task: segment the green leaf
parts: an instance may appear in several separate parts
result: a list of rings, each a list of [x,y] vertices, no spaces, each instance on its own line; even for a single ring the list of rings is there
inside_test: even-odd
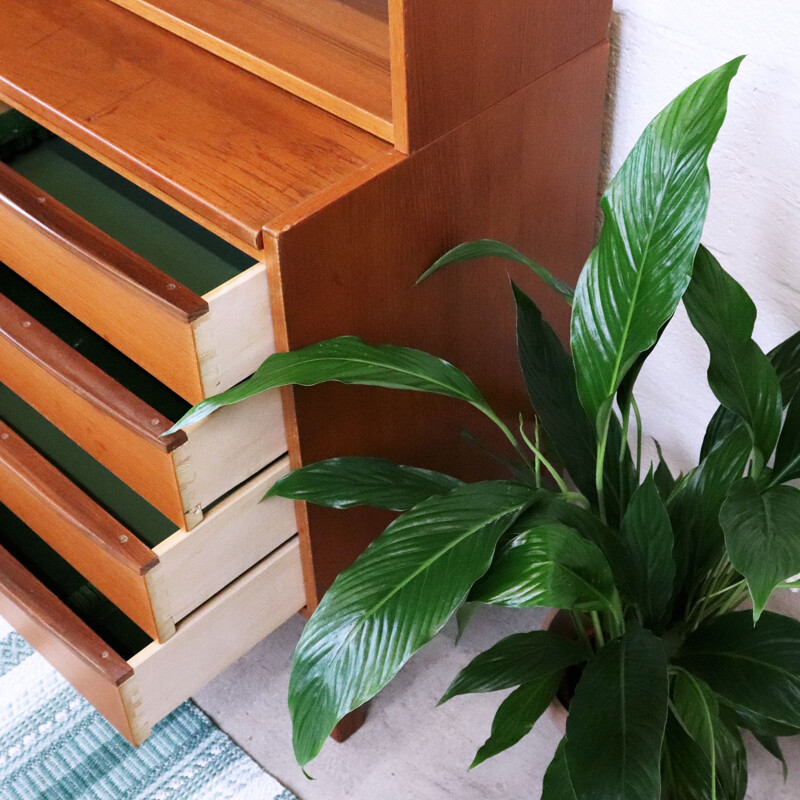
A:
[[[795,728],[800,727],[800,622],[768,611],[764,612],[754,628],[750,611],[741,611],[720,616],[691,634],[684,643],[678,655],[677,662],[704,680],[728,705]]]
[[[475,586],[470,596],[471,600],[491,604],[512,607],[552,607],[582,611],[601,610],[611,607],[615,591],[610,568],[600,549],[573,529],[559,524],[549,524],[536,527],[519,535],[502,548],[488,572]]]
[[[535,303],[512,283],[517,313],[517,339],[519,360],[530,401],[549,439],[578,489],[596,506],[597,500],[595,477],[597,454],[597,435],[578,399],[574,366],[571,356],[566,352],[559,338],[545,320]],[[626,447],[626,456],[621,467],[619,461],[619,451],[622,441],[619,423],[614,417],[604,469],[604,481],[609,517],[615,523],[619,521],[625,502],[638,482],[630,452]]]
[[[795,736],[800,734],[800,728],[795,727],[784,723],[780,723],[740,707],[731,707],[732,712],[737,724],[737,725],[750,731],[755,735],[765,737],[782,737]]]
[[[578,800],[617,798],[621,800],[655,800],[659,798],[661,749],[667,717],[668,701],[667,661],[661,641],[644,629],[632,626],[625,635],[606,644],[588,664],[571,703],[567,723],[566,755],[569,773]]]
[[[738,70],[741,59],[736,59],[704,77],[685,90],[650,123],[603,196],[602,203],[605,221],[598,245],[593,250],[578,282],[573,309],[571,339],[581,401],[592,422],[602,429],[616,391],[640,354],[652,348],[662,327],[672,316],[689,282],[694,257],[700,240],[709,202],[708,156],[726,115],[728,85]]]
[[[491,414],[488,404],[470,379],[459,370],[444,360],[415,349],[390,345],[370,345],[353,336],[344,336],[324,341],[290,353],[276,353],[266,359],[252,377],[222,393],[202,401],[183,416],[165,435],[200,421],[221,407],[237,403],[271,389],[294,384],[310,386],[329,381],[360,385],[402,389],[438,394],[465,401],[485,413]]]
[[[743,800],[747,785],[747,765],[745,748],[737,728],[717,705],[717,714],[713,717],[715,790],[713,794],[710,778],[712,767],[707,742],[705,747],[689,735],[686,729],[672,712],[669,716],[665,736],[662,764],[662,798],[672,800]]]
[[[786,398],[793,398],[800,389],[800,330],[774,348],[768,355],[769,359],[780,379],[782,396]]]
[[[459,673],[439,702],[441,704],[459,695],[470,693],[493,692],[536,681],[568,667],[584,662],[587,658],[587,653],[583,646],[576,642],[548,631],[537,631],[528,633],[515,634],[504,639],[476,657]]]
[[[633,566],[627,549],[615,531],[609,528],[592,512],[562,499],[557,495],[550,492],[542,492],[537,497],[531,508],[525,511],[503,537],[503,545],[521,533],[543,524],[560,523],[575,530],[584,538],[596,545],[606,558],[611,569],[615,584],[625,588],[628,576],[633,572]]]
[[[525,256],[511,246],[496,240],[484,239],[460,244],[449,251],[435,262],[432,266],[421,275],[417,283],[424,281],[441,268],[452,263],[463,262],[490,257],[498,257],[522,264],[528,267],[541,278],[544,283],[563,297],[568,303],[572,303],[574,291],[570,286],[551,274],[548,270]]]
[[[468,626],[480,608],[482,604],[465,601],[458,607],[456,614],[456,620],[457,630],[454,643],[457,646],[465,633]]]
[[[768,357],[779,378],[782,397],[786,405],[796,395],[800,385],[800,330],[769,352]],[[741,418],[723,406],[719,406],[708,427],[701,452],[701,460],[736,427],[743,425]]]
[[[667,609],[672,596],[675,574],[675,564],[673,558],[674,539],[669,516],[651,471],[641,486],[633,495],[622,523],[621,535],[630,555],[633,569],[626,582],[629,596],[641,609],[645,625],[652,628],[658,625]]]
[[[554,756],[544,775],[541,800],[577,800],[569,774],[566,757],[566,737],[563,737],[559,743]]]
[[[378,693],[408,659],[440,630],[466,596],[471,586],[489,568],[498,538],[530,501],[530,488],[514,483],[489,482],[461,486],[444,495],[424,501],[395,520],[352,566],[340,574],[306,626],[295,653],[289,689],[289,705],[294,727],[294,749],[299,764],[304,765],[317,755],[337,721]]]
[[[658,456],[658,463],[654,475],[654,480],[660,495],[665,502],[669,499],[676,486],[677,482],[670,469],[663,455],[660,444],[654,440]]]
[[[479,749],[471,766],[472,769],[489,758],[513,746],[531,731],[534,725],[547,708],[555,695],[562,677],[562,672],[556,671],[533,682],[522,685],[509,695],[500,706],[493,720],[490,737]]]
[[[695,468],[686,477],[675,491],[667,505],[675,538],[676,585],[692,586],[696,577],[700,576],[718,560],[724,549],[724,537],[719,521],[719,513],[730,486],[741,478],[751,452],[750,435],[741,427],[736,429]]]
[[[779,484],[800,478],[800,395],[796,394],[789,404],[775,455],[773,484]]]
[[[800,490],[786,486],[777,486],[760,491],[753,478],[745,478],[733,485],[721,509],[720,520],[724,532],[727,551],[732,564],[746,578],[752,599],[754,620],[757,621],[772,593],[779,584],[800,572]]]
[[[779,379],[769,359],[752,339],[756,315],[755,305],[742,287],[725,272],[713,256],[701,246],[695,260],[693,277],[683,300],[692,324],[705,340],[711,355],[708,377],[710,387],[720,403],[743,419],[765,461],[770,457],[776,445],[781,427],[782,405]]]
[[[720,405],[715,412],[707,427],[701,449],[700,457],[700,461],[704,460],[712,450],[720,444],[736,429],[744,428],[744,424],[742,418],[725,407]]]
[[[376,458],[342,457],[323,461],[295,470],[274,484],[265,497],[276,496],[341,509],[364,505],[396,511],[404,511],[433,496],[444,494],[461,485],[461,481],[438,472],[398,465],[390,461]]]

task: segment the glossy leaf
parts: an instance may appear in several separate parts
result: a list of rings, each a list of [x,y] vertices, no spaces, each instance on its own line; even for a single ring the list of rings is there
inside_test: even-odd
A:
[[[559,338],[543,317],[536,304],[513,284],[517,318],[517,340],[519,360],[529,398],[547,436],[575,484],[593,505],[597,503],[595,476],[597,456],[597,434],[578,398],[575,373],[572,357],[566,352]],[[621,428],[614,417],[604,471],[604,482],[609,516],[614,524],[620,520],[625,501],[629,497],[638,481],[628,448],[621,467],[619,460],[619,451],[622,441]]]
[[[370,345],[353,336],[344,336],[324,341],[289,353],[276,353],[269,357],[250,378],[220,394],[202,401],[183,416],[165,435],[198,422],[220,407],[237,403],[271,389],[294,384],[310,386],[329,381],[368,386],[375,386],[424,392],[443,395],[468,402],[485,413],[489,410],[488,404],[470,379],[454,366],[443,360],[419,350],[391,345]]]
[[[469,693],[493,692],[537,681],[555,672],[561,672],[567,667],[581,663],[587,659],[587,650],[576,642],[548,631],[537,631],[528,633],[515,634],[502,640],[486,651],[475,657],[457,676],[440,701],[441,704],[456,696]]]
[[[549,492],[542,492],[537,497],[531,508],[526,510],[503,537],[503,545],[516,536],[532,528],[543,524],[560,523],[577,531],[582,537],[595,544],[601,551],[608,562],[616,585],[624,588],[628,577],[634,569],[628,551],[616,532],[603,524],[596,514],[579,506],[561,499],[559,495]]]
[[[755,627],[750,611],[740,611],[718,617],[691,634],[684,643],[678,655],[678,663],[700,677],[728,704],[738,711],[750,712],[773,721],[794,727],[800,727],[800,622],[766,610]]]
[[[769,737],[782,737],[795,736],[800,734],[800,728],[789,725],[784,723],[780,723],[751,711],[740,707],[732,708],[732,712],[736,721],[737,725],[750,731],[756,736]]]
[[[541,800],[577,800],[569,774],[566,757],[566,737],[560,741],[553,758],[544,775]]]
[[[686,477],[675,491],[667,505],[675,538],[676,585],[692,586],[695,578],[711,567],[722,554],[724,546],[724,537],[719,521],[719,513],[730,486],[741,478],[751,452],[751,439],[745,429],[741,427],[736,429],[693,470]]]
[[[519,535],[502,548],[486,575],[476,584],[470,596],[471,600],[491,604],[512,607],[550,607],[586,611],[606,609],[612,605],[615,590],[609,565],[599,548],[571,528],[556,523],[536,527]]]
[[[752,478],[745,478],[733,485],[721,509],[720,520],[725,536],[726,549],[732,564],[746,578],[753,602],[753,618],[757,621],[776,586],[800,572],[800,490],[787,486],[777,486],[761,491]]]
[[[775,485],[800,478],[800,395],[795,395],[788,407],[775,455],[773,484]]]
[[[562,672],[556,671],[517,688],[501,704],[493,720],[490,737],[479,749],[471,766],[474,767],[491,757],[513,746],[531,731],[534,725],[545,711],[555,695],[562,677]]]
[[[568,303],[572,304],[574,289],[553,275],[543,267],[525,256],[514,248],[500,241],[489,239],[484,239],[460,244],[453,248],[440,258],[418,279],[417,283],[424,281],[444,266],[459,262],[463,262],[490,257],[500,257],[529,267],[547,285],[563,297]]]
[[[696,256],[693,277],[683,300],[692,324],[706,341],[711,357],[708,372],[709,385],[720,403],[743,419],[751,433],[755,447],[759,449],[765,461],[770,457],[778,440],[783,409],[779,379],[768,358],[752,339],[756,315],[755,305],[742,287],[724,271],[715,258],[701,246]]]
[[[665,502],[669,499],[676,486],[677,482],[670,469],[664,457],[659,443],[655,441],[658,457],[658,463],[654,475],[654,480],[660,495]]]
[[[675,576],[675,565],[673,557],[674,538],[668,513],[651,472],[637,491],[633,495],[622,523],[621,535],[630,555],[632,570],[626,582],[629,596],[640,608],[645,625],[651,628],[657,626],[667,609],[672,595]]]
[[[446,494],[424,501],[394,521],[352,566],[339,575],[305,628],[294,657],[289,693],[289,704],[294,727],[295,755],[302,766],[316,756],[338,720],[376,694],[412,655],[444,626],[474,583],[489,568],[497,540],[530,500],[530,488],[513,483],[491,482],[461,486]]]
[[[794,397],[800,389],[800,330],[774,348],[768,355],[769,359],[780,379],[782,396],[788,399]]]
[[[644,629],[632,626],[625,635],[606,644],[588,664],[575,692],[568,715],[566,754],[568,769],[577,800],[616,798],[623,800],[655,800],[659,798],[661,749],[667,717],[668,697],[667,662],[660,640]]]
[[[344,509],[362,505],[403,512],[432,496],[444,494],[461,485],[461,481],[441,473],[396,464],[387,460],[372,458],[351,457],[326,460],[295,470],[274,484],[265,497],[277,496],[334,508]]]
[[[782,398],[785,406],[794,397],[800,387],[800,330],[768,353],[768,357],[779,378]],[[701,460],[735,428],[743,424],[741,417],[720,405],[708,426],[701,453]]]
[[[634,362],[655,344],[659,331],[673,315],[690,279],[694,256],[699,245],[709,200],[708,156],[726,115],[728,85],[738,70],[741,59],[736,59],[697,81],[674,100],[649,125],[601,199],[605,220],[601,236],[581,275],[574,300],[571,335],[580,399],[592,422],[602,424],[616,392]]]
[[[725,440],[726,437],[736,429],[744,427],[744,423],[741,417],[720,404],[707,427],[701,449],[700,457],[700,461],[704,460],[710,452]]]

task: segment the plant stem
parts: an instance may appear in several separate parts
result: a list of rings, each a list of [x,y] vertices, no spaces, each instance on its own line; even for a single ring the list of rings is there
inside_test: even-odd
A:
[[[610,405],[601,428],[602,433],[598,441],[597,450],[596,475],[595,476],[598,501],[598,508],[601,520],[605,525],[607,522],[604,493],[604,476],[605,458],[612,411]]]
[[[592,645],[586,632],[586,628],[577,612],[570,610],[569,613],[574,627],[579,640],[586,648],[589,653],[593,653]]]
[[[599,616],[596,611],[591,611],[590,614],[594,628],[595,636],[599,646],[602,647],[605,645],[605,641]]]
[[[525,443],[534,454],[538,463],[544,466],[553,478],[562,493],[570,493],[569,489],[564,481],[549,461],[533,443],[529,439],[525,433],[523,426],[522,416],[520,414],[520,433]]]
[[[542,484],[541,467],[541,460],[538,455],[536,455],[535,464],[535,476],[536,488],[540,489]],[[537,454],[540,449],[540,434],[539,421],[538,417],[535,417],[534,440]]]
[[[494,412],[490,407],[486,406],[476,405],[478,409],[494,422],[497,427],[502,431],[532,475],[534,474],[534,468],[525,452],[520,446],[518,441],[511,431]]]

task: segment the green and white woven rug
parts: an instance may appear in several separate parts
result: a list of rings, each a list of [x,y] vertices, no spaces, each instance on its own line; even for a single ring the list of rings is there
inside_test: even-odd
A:
[[[154,728],[151,736],[139,749],[132,747],[40,656],[0,618],[0,800],[212,800],[297,800],[293,795],[259,767],[191,702],[184,704]]]

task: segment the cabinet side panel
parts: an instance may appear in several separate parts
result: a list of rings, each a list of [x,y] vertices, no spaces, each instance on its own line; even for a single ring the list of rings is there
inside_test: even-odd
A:
[[[569,308],[524,268],[498,261],[453,265],[418,287],[413,282],[438,256],[459,242],[488,236],[506,241],[573,283],[593,243],[608,46],[602,44],[565,65],[283,233],[270,280],[283,299],[278,348],[296,349],[335,335],[356,334],[373,343],[390,343],[421,348],[447,359],[469,374],[506,420],[515,425],[519,410],[529,411],[515,355],[514,314],[508,274],[532,294],[562,336],[568,330]],[[495,463],[458,435],[462,428],[501,446],[477,411],[442,397],[332,384],[294,389],[288,418],[293,467],[338,455],[369,455],[451,472],[471,480],[495,474]],[[338,572],[353,560],[392,517],[372,510],[335,511],[310,506],[299,517],[310,607],[314,605]]]
[[[395,131],[396,145],[406,152],[413,152],[578,55],[607,39],[612,0],[471,0],[466,10],[464,0],[390,0]]]

